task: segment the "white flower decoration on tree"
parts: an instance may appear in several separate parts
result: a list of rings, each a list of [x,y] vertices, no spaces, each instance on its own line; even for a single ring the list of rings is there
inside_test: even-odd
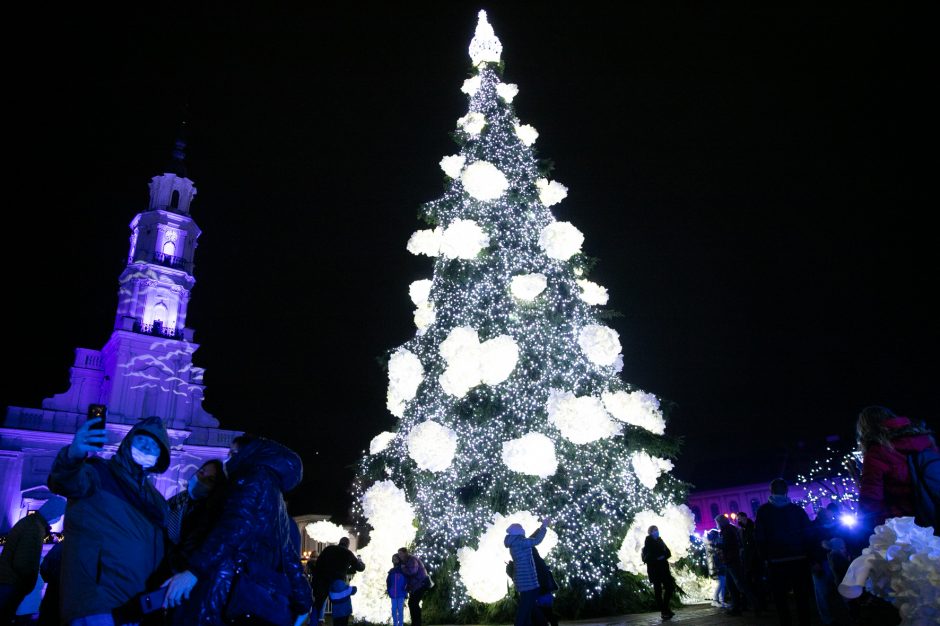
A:
[[[331,544],[338,543],[341,539],[350,535],[342,526],[324,520],[305,525],[305,531],[310,538],[322,543]]]
[[[492,521],[481,534],[476,549],[465,547],[458,549],[459,575],[470,596],[476,600],[486,603],[495,603],[507,595],[507,588],[514,583],[506,574],[505,565],[510,558],[504,544],[506,529],[510,524],[517,523],[523,526],[527,536],[540,527],[540,522],[533,513],[522,511],[504,516],[498,513],[494,514]],[[549,527],[544,539],[536,548],[543,557],[547,556],[558,543],[558,535]]]
[[[530,301],[534,299],[546,289],[547,285],[547,279],[545,275],[540,273],[527,274],[514,276],[510,281],[510,291],[514,297],[524,301]]]
[[[409,295],[412,301],[416,305],[420,305],[428,302],[430,293],[433,284],[431,279],[421,279],[411,283],[409,287]]]
[[[386,594],[386,579],[389,555],[395,553],[399,547],[411,545],[417,530],[414,524],[415,511],[407,501],[404,491],[396,487],[392,481],[386,480],[372,485],[361,498],[363,512],[371,529],[369,544],[357,551],[366,565],[365,571],[356,574],[352,584],[358,587],[355,608],[357,617],[376,624],[385,623],[388,617],[388,598]]]
[[[439,227],[434,229],[419,230],[412,234],[407,244],[407,250],[415,255],[424,255],[432,257],[436,257],[440,255],[440,250],[443,234],[443,229]]]
[[[539,134],[533,126],[529,125],[515,125],[515,133],[525,146],[529,146],[533,145],[539,135]]]
[[[618,553],[620,569],[636,574],[646,574],[646,566],[641,559],[641,554],[648,532],[649,526],[657,525],[661,537],[670,549],[671,555],[669,561],[675,562],[688,555],[691,544],[690,537],[696,528],[694,516],[688,506],[670,504],[660,514],[648,509],[637,514],[627,532]]]
[[[569,222],[554,221],[542,229],[539,237],[538,244],[550,258],[564,262],[574,255],[580,252],[584,237],[582,233]]]
[[[439,380],[444,392],[461,399],[471,389],[483,383],[494,385],[501,383],[513,372],[518,360],[518,347],[515,341],[507,335],[501,335],[481,344],[475,330],[469,327],[458,327],[453,329],[439,347],[439,352],[448,365]]]
[[[481,84],[481,78],[478,74],[477,76],[472,77],[465,80],[461,88],[461,91],[471,97],[478,91]]]
[[[499,39],[495,35],[493,28],[488,22],[486,12],[481,10],[478,15],[478,23],[469,47],[469,53],[474,66],[478,66],[483,63],[489,62],[494,63],[499,63],[502,50],[502,45]]]
[[[658,399],[655,395],[640,391],[627,392],[622,390],[614,392],[603,392],[602,397],[605,406],[610,414],[616,419],[645,429],[655,434],[663,435],[665,431],[665,422]]]
[[[396,437],[396,433],[387,431],[380,433],[373,438],[370,443],[370,454],[374,455],[380,453],[386,449],[391,442]]]
[[[485,201],[495,200],[504,194],[509,184],[507,178],[496,166],[489,162],[481,160],[470,164],[463,171],[460,177],[464,188],[471,196],[478,200]]]
[[[554,425],[565,438],[576,444],[585,444],[619,434],[623,427],[609,417],[600,399],[592,396],[575,397],[574,393],[551,389],[546,406],[549,422]]]
[[[614,366],[617,362],[621,347],[619,340],[619,334],[614,330],[604,325],[592,324],[582,328],[579,334],[578,343],[588,360],[597,365],[604,366]]]
[[[579,296],[581,300],[591,305],[603,305],[607,304],[609,297],[607,289],[591,281],[584,279],[577,279],[577,283],[581,289]]]
[[[659,476],[663,473],[672,470],[674,465],[671,461],[650,455],[644,451],[636,451],[631,456],[631,462],[633,466],[634,472],[640,482],[647,488],[651,490],[655,489]]]
[[[530,432],[520,438],[504,442],[502,448],[502,460],[507,467],[516,472],[546,478],[556,473],[558,463],[553,442],[550,438],[543,434],[535,432]]]
[[[413,315],[413,319],[419,335],[423,335],[426,331],[436,320],[436,311],[432,303],[428,302],[424,302],[416,307]]]
[[[402,418],[407,402],[415,397],[418,388],[424,378],[424,370],[419,358],[413,353],[401,347],[391,356],[388,366],[389,381],[387,395],[387,407],[392,414]]]
[[[489,244],[489,238],[474,220],[457,219],[444,230],[441,238],[440,253],[446,258],[456,258],[468,260],[476,258],[482,249],[486,248]]]
[[[457,120],[458,126],[465,132],[473,137],[479,136],[486,124],[486,120],[483,114],[476,112],[471,112]]]
[[[507,103],[511,103],[516,95],[518,95],[519,90],[517,84],[507,83],[498,83],[496,86],[497,95]]]
[[[457,446],[457,436],[456,431],[430,420],[420,423],[407,434],[408,454],[416,463],[420,469],[438,472],[447,469],[451,464],[455,455]]]
[[[552,206],[560,202],[567,197],[568,188],[556,181],[550,181],[547,179],[541,178],[536,181],[536,185],[538,189],[540,201],[547,207]]]
[[[440,167],[448,177],[455,179],[459,177],[464,166],[465,162],[465,156],[457,154],[459,155],[444,156],[440,162]]]

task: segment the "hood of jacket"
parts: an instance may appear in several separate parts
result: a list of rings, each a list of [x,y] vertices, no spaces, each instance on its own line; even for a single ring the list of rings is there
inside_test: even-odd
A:
[[[507,534],[504,539],[504,547],[510,548],[514,543],[520,539],[525,539],[524,535]]]
[[[885,426],[891,431],[889,435],[892,446],[897,451],[902,454],[909,454],[913,452],[918,452],[932,447],[934,443],[930,435],[923,433],[910,433],[904,432],[912,428],[912,423],[907,417],[896,417],[885,421]]]
[[[160,417],[155,416],[144,418],[133,426],[121,442],[115,455],[120,459],[121,464],[128,468],[139,467],[133,460],[131,452],[131,446],[134,436],[141,434],[148,434],[157,441],[161,450],[159,458],[155,466],[145,471],[158,474],[164,472],[168,469],[170,462],[170,445],[167,432]]]
[[[259,437],[249,443],[239,450],[226,465],[227,472],[230,479],[235,479],[241,474],[263,466],[270,470],[277,477],[281,492],[286,493],[292,490],[301,482],[303,475],[303,463],[299,456],[291,449],[275,441]]]

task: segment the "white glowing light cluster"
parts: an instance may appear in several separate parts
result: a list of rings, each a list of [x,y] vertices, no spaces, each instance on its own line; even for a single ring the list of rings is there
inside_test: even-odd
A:
[[[535,128],[530,125],[515,125],[515,132],[517,136],[524,145],[529,146],[534,144],[539,135]]]
[[[440,253],[441,240],[443,235],[443,229],[439,227],[434,229],[429,229],[419,230],[412,234],[407,244],[407,250],[415,255],[425,255],[431,257],[437,257]]]
[[[531,432],[519,438],[503,443],[502,452],[502,459],[508,468],[519,473],[546,478],[552,475],[556,472],[558,464],[554,444],[550,438],[540,433]]]
[[[671,461],[650,455],[644,451],[637,451],[631,454],[631,461],[638,480],[648,489],[654,489],[658,480],[660,475],[673,469],[674,465]]]
[[[518,86],[515,84],[498,83],[496,86],[497,95],[504,100],[507,104],[512,102],[512,101],[518,93]]]
[[[369,452],[373,455],[383,452],[396,437],[396,433],[387,431],[378,434],[371,440]]]
[[[591,305],[603,305],[607,304],[609,297],[607,289],[591,281],[584,279],[578,279],[576,282],[581,289],[579,296],[581,300]]]
[[[510,290],[514,297],[524,301],[532,301],[547,288],[547,279],[545,275],[541,273],[532,273],[514,276],[511,280],[510,285]]]
[[[481,343],[476,331],[469,327],[459,327],[452,330],[446,339],[440,344],[440,353],[447,363],[447,367],[440,379],[441,386],[445,392],[458,398],[463,397],[471,389],[481,384],[497,385],[505,381],[515,368],[519,353],[517,343],[507,335],[502,335]]]
[[[476,161],[465,168],[461,175],[461,180],[466,191],[473,197],[482,201],[490,201],[499,198],[506,190],[508,186],[508,181],[505,176],[498,168],[488,161]]]
[[[391,557],[400,547],[411,545],[417,531],[413,524],[415,513],[404,492],[391,481],[386,480],[375,483],[362,495],[360,503],[364,517],[372,528],[368,545],[359,549],[358,553],[366,566],[365,571],[356,575],[351,583],[359,588],[353,605],[355,615],[360,619],[376,624],[389,622],[389,606],[386,591],[386,574],[391,565]]]
[[[341,538],[349,536],[347,530],[341,526],[325,520],[321,520],[313,523],[307,524],[305,530],[308,536],[314,540],[322,543],[333,544],[338,543]]]
[[[440,162],[440,167],[448,177],[455,179],[459,177],[466,161],[465,156],[459,155],[444,156]]]
[[[473,77],[466,79],[462,85],[461,91],[469,96],[475,95],[479,88],[481,83],[481,77],[478,75]]]
[[[845,510],[852,511],[856,510],[859,496],[857,484],[851,469],[855,461],[852,453],[839,452],[828,446],[823,457],[815,460],[807,473],[798,475],[794,487],[802,490],[804,494],[803,500],[813,506],[813,510],[817,511],[831,502],[838,502]]]
[[[456,219],[445,229],[441,227],[416,231],[410,238],[407,245],[408,251],[416,255],[424,255],[432,257],[442,256],[446,258],[473,259],[478,256],[481,250],[489,245],[489,238],[480,226],[475,221],[466,219]]]
[[[578,343],[586,357],[593,363],[602,366],[614,366],[620,354],[621,346],[618,333],[607,326],[596,324],[591,324],[582,328],[578,337]]]
[[[543,228],[539,236],[538,244],[550,258],[561,261],[565,261],[581,251],[581,246],[584,240],[584,236],[578,229],[568,222],[553,222],[547,226]]]
[[[547,208],[559,203],[567,197],[567,187],[556,181],[552,181],[542,178],[535,182],[538,190],[540,200]]]
[[[688,555],[691,544],[690,538],[695,528],[694,515],[685,504],[676,505],[670,504],[659,513],[649,510],[638,512],[624,538],[618,553],[620,569],[636,574],[646,574],[646,567],[641,558],[641,552],[648,534],[648,528],[653,525],[657,526],[661,537],[671,552],[670,562],[675,562]]]
[[[466,115],[458,119],[457,124],[462,130],[472,137],[478,136],[486,125],[486,119],[482,114],[475,112],[471,112]]]
[[[586,444],[605,438],[620,434],[622,427],[609,417],[600,399],[592,396],[576,396],[570,392],[552,389],[546,406],[549,422],[554,425],[565,438],[576,444]]]
[[[477,548],[463,547],[456,552],[460,566],[460,577],[470,596],[481,602],[490,603],[496,602],[505,597],[508,588],[512,586],[512,580],[506,574],[506,565],[511,558],[508,551],[504,546],[506,530],[510,524],[517,523],[523,526],[527,536],[531,534],[540,527],[540,521],[532,513],[523,511],[504,516],[498,513],[494,514],[491,521],[483,531],[478,541]],[[545,537],[536,549],[545,558],[558,543],[558,535],[549,528]]]
[[[387,393],[387,407],[392,414],[402,418],[405,409],[406,403],[415,397],[418,388],[424,378],[424,371],[419,358],[413,353],[401,347],[391,356],[388,366],[389,383]]]
[[[408,450],[409,455],[421,469],[437,472],[447,469],[452,463],[457,447],[457,434],[451,429],[436,422],[428,420],[414,427],[407,436]]]
[[[499,63],[502,51],[502,45],[500,41],[496,36],[492,26],[488,23],[486,12],[481,10],[478,15],[478,24],[476,28],[474,36],[469,47],[469,53],[474,66],[478,66],[484,63]]]
[[[603,392],[602,397],[605,406],[610,414],[615,418],[619,420],[661,435],[665,433],[665,421],[661,412],[659,400],[655,395],[639,391],[629,392],[617,391],[615,392]]]

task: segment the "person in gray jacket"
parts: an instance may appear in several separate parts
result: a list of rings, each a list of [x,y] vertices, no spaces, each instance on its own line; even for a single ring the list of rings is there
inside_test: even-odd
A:
[[[523,527],[516,523],[510,525],[507,529],[507,534],[504,540],[504,545],[509,548],[513,563],[513,577],[514,585],[519,594],[519,600],[515,620],[515,626],[529,626],[534,619],[539,626],[546,626],[547,622],[541,611],[536,609],[536,601],[539,595],[539,584],[536,567],[532,554],[532,549],[544,540],[550,520],[543,518],[540,527],[530,537],[526,537]]]
[[[53,492],[68,498],[65,519],[62,563],[61,618],[68,626],[111,626],[116,623],[113,612],[147,590],[148,577],[154,572],[164,555],[164,534],[168,509],[165,499],[149,481],[147,476],[164,472],[170,464],[170,449],[167,433],[159,417],[148,417],[133,425],[110,460],[88,455],[108,441],[105,430],[90,428],[99,418],[91,419],[78,429],[71,444],[61,449],[54,461],[47,484]]]

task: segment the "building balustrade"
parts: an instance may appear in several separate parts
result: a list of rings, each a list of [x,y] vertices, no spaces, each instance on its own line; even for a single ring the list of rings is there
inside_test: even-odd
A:
[[[183,338],[183,328],[172,328],[166,327],[159,319],[150,324],[145,324],[136,318],[133,328],[133,332],[143,334],[182,340]]]

